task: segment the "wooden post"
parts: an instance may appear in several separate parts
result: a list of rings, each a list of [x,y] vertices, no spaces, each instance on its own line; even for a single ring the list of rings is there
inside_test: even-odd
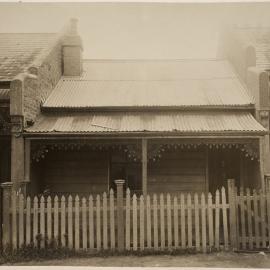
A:
[[[2,225],[2,245],[3,249],[7,247],[7,246],[11,244],[11,229],[10,214],[12,187],[13,183],[9,182],[5,182],[7,183],[2,183],[1,186],[3,190],[2,197],[2,218],[3,216]]]
[[[26,181],[22,181],[20,182],[19,183],[19,193],[23,195],[24,197],[25,199],[27,195],[27,184],[30,182]]]
[[[142,185],[143,195],[146,199],[147,191],[147,139],[142,139]]]
[[[18,191],[19,186],[19,182],[24,181],[24,165],[25,167],[24,160],[24,139],[22,136],[18,137],[17,136],[13,134],[11,137],[11,180],[13,183],[13,188]]]
[[[264,144],[264,138],[260,138],[259,141],[260,157],[260,161],[259,168],[260,172],[259,174],[261,181],[261,190],[265,191],[265,187],[264,172],[264,154],[265,156],[264,149],[265,145]]]
[[[236,197],[235,190],[235,179],[228,179],[228,194],[229,206],[229,210],[230,234],[230,238],[231,246],[233,250],[237,249],[238,246],[237,241],[237,210],[236,212],[237,207],[236,200],[235,195]]]
[[[31,143],[30,139],[25,139],[25,158],[24,179],[26,182],[30,182],[30,176],[31,160]]]
[[[125,182],[125,180],[120,179],[114,181],[117,187],[117,244],[119,252],[124,250],[124,218],[123,199],[123,186]]]
[[[245,173],[246,171],[245,157],[244,157],[242,153],[240,153],[240,187],[244,187],[246,182],[247,182],[247,178]]]

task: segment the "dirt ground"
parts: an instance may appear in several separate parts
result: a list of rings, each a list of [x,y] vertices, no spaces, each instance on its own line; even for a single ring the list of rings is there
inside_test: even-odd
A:
[[[103,257],[81,258],[72,258],[61,260],[33,261],[25,263],[18,263],[15,265],[29,265],[46,266],[50,265],[61,266],[96,266],[103,267],[107,266],[120,267],[126,266],[127,267],[229,267],[233,268],[237,267],[244,268],[270,268],[270,254],[260,253],[251,253],[247,254],[241,253],[214,253],[212,254],[182,255],[172,256],[167,255],[145,256],[141,257],[133,256],[117,256],[101,258]]]

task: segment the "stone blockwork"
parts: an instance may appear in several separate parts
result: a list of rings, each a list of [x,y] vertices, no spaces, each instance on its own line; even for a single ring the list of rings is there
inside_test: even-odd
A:
[[[257,119],[269,132],[270,120],[269,113],[270,115],[270,96],[269,77],[269,73],[267,69],[265,69],[266,63],[262,63],[262,61],[267,61],[261,57],[269,54],[265,51],[260,49],[267,47],[265,44],[259,44],[265,39],[266,35],[260,36],[260,29],[238,29],[237,28],[226,29],[221,36],[222,47],[220,51],[220,56],[229,59],[242,81],[246,86],[251,95],[254,97],[255,106],[254,113]],[[270,170],[270,135],[268,134],[261,138],[261,154],[260,163],[262,174],[269,174]]]
[[[27,70],[23,73],[18,74],[11,82],[10,87],[10,107],[11,129],[11,181],[15,190],[21,190],[21,185],[19,184],[29,178],[25,169],[29,161],[29,157],[26,157],[25,144],[26,144],[23,132],[25,127],[33,124],[40,112],[42,103],[46,100],[56,85],[63,74],[63,57],[63,50],[65,46],[75,48],[79,44],[80,49],[82,48],[80,38],[76,31],[76,20],[72,19],[66,27],[58,34],[50,45],[38,56]],[[73,59],[73,63],[81,63],[81,50],[79,54],[72,55]],[[79,43],[74,41],[79,40]],[[74,58],[79,57],[79,59]]]
[[[33,67],[28,70],[33,74],[36,75],[36,78],[27,77],[24,81],[24,89],[23,93],[24,101],[24,116],[25,124],[30,124],[35,121],[36,116],[39,114],[41,105],[46,99],[49,95],[59,80],[62,74],[62,48],[60,40],[54,47],[49,54],[44,60],[40,67]]]

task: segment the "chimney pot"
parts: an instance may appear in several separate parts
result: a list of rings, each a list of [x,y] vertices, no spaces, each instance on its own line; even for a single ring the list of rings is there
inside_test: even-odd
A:
[[[78,19],[76,18],[71,18],[70,21],[70,33],[68,34],[72,35],[76,35],[78,34],[77,31],[77,27]]]

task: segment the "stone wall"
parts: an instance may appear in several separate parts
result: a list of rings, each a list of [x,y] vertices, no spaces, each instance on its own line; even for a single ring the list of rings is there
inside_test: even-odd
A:
[[[36,78],[26,77],[24,81],[24,89],[23,93],[24,99],[24,119],[25,124],[29,123],[34,122],[37,115],[39,114],[41,105],[46,99],[54,88],[58,82],[62,74],[62,53],[61,42],[59,41],[54,47],[49,54],[44,60],[40,67],[32,67],[28,70],[31,74],[36,75]]]

